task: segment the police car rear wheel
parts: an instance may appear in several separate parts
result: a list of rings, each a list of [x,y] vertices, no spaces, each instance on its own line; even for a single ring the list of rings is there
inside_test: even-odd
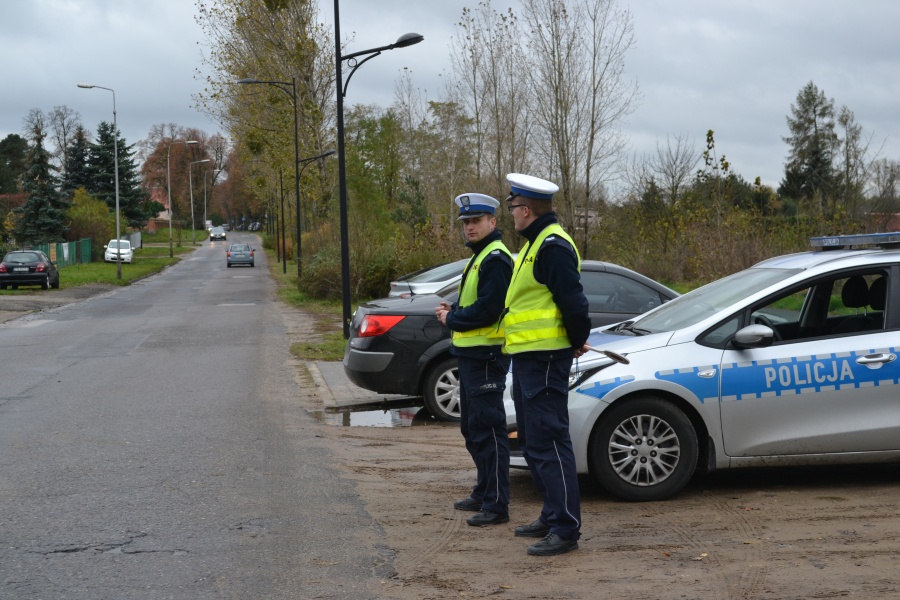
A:
[[[426,377],[423,392],[425,406],[434,417],[442,421],[456,421],[460,420],[459,403],[459,383],[457,362],[456,358],[451,357],[443,360],[430,370]]]
[[[678,493],[689,481],[697,465],[698,445],[697,435],[689,418],[671,402],[651,396],[642,396],[615,405],[604,414],[593,432],[589,449],[590,470],[608,491],[620,498],[631,501],[652,501],[664,499]]]

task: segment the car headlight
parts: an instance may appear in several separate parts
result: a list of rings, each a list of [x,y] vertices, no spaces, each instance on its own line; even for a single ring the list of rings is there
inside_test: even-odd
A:
[[[569,378],[569,390],[576,388],[598,372],[614,363],[609,363],[582,370],[577,369],[577,365],[570,373]]]

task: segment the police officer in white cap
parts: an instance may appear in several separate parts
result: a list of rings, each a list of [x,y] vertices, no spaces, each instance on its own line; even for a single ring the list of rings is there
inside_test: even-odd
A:
[[[460,427],[466,446],[476,466],[476,483],[468,497],[453,503],[457,510],[478,511],[466,521],[471,526],[487,526],[508,522],[509,488],[509,445],[503,397],[510,360],[502,351],[503,335],[499,323],[512,271],[512,258],[497,229],[495,212],[500,203],[493,197],[469,192],[455,198],[467,245],[474,254],[465,269],[460,283],[458,300],[452,305],[442,302],[435,310],[438,319],[451,330],[451,353],[457,357],[460,383]]]
[[[580,255],[572,239],[559,225],[552,203],[553,194],[560,188],[551,182],[528,175],[513,173],[506,176],[511,188],[507,208],[512,213],[516,231],[528,241],[518,254],[506,300],[506,308],[502,322],[505,332],[505,349],[512,357],[513,379],[512,395],[515,403],[518,439],[536,486],[543,499],[542,513],[533,523],[516,527],[515,536],[544,538],[527,549],[529,554],[543,556],[560,554],[577,549],[581,526],[580,502],[575,460],[569,432],[568,403],[568,380],[573,358],[584,354],[591,325],[580,276]]]

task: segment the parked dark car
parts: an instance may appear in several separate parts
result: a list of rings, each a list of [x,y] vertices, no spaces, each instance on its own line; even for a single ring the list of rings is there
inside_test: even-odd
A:
[[[59,288],[60,282],[58,267],[41,251],[35,250],[25,250],[21,251],[12,251],[6,254],[0,264],[0,289],[16,289],[20,286],[39,286],[43,289]]]
[[[416,295],[406,298],[390,297],[361,304],[353,315],[343,361],[345,372],[353,384],[378,393],[423,397],[425,405],[436,418],[443,420],[459,420],[459,402],[456,358],[450,355],[450,332],[435,318],[434,309],[442,300],[449,303],[457,301],[457,282],[434,294]],[[596,261],[582,261],[582,282],[590,307],[591,320],[594,327],[616,323],[631,318],[678,296],[676,292],[640,274],[615,264]]]

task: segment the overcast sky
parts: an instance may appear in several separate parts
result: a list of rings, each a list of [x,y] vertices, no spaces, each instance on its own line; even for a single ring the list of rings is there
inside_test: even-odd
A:
[[[893,0],[746,0],[737,3],[718,0],[619,0],[633,15],[636,45],[627,58],[627,76],[638,82],[643,101],[622,127],[629,137],[631,154],[649,154],[669,136],[687,137],[702,151],[706,130],[714,129],[718,153],[726,155],[735,171],[749,181],[760,175],[764,183],[778,186],[788,148],[781,139],[788,134],[785,119],[800,89],[811,80],[839,107],[848,105],[883,156],[900,161],[900,3]],[[3,82],[0,86],[0,138],[22,131],[22,121],[32,107],[46,111],[63,104],[79,112],[86,127],[94,132],[100,120],[112,121],[112,94],[106,90],[76,88],[78,82],[114,88],[118,126],[130,145],[146,137],[153,124],[171,122],[215,133],[221,127],[193,108],[193,97],[203,86],[195,71],[202,68],[205,39],[195,20],[196,4],[190,0],[4,0],[0,23],[0,55],[3,59]],[[414,83],[433,99],[439,97],[441,74],[449,71],[449,43],[463,6],[477,6],[477,0],[340,0],[342,38],[354,35],[347,52],[386,45],[407,31],[421,33],[426,41],[413,47],[388,52],[364,65],[353,77],[346,103],[391,104],[395,80],[404,67],[412,70]],[[333,1],[320,2],[321,20],[333,28]],[[496,10],[519,6],[518,0],[492,0]]]

